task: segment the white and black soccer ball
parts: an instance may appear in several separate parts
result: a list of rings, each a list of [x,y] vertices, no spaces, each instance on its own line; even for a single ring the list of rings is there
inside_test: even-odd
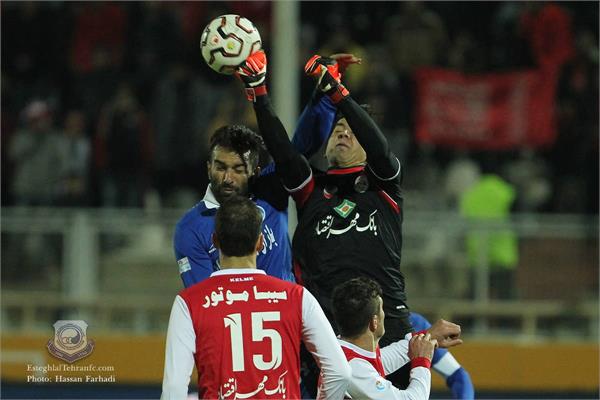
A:
[[[259,32],[252,22],[246,18],[232,14],[226,14],[218,17],[212,20],[205,28],[201,37],[200,46],[202,55],[209,67],[219,73],[228,75],[233,74],[236,68],[243,63],[248,56],[256,51],[261,49],[262,44]]]

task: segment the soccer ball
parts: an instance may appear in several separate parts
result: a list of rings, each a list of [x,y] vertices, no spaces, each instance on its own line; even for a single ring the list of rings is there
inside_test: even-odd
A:
[[[246,18],[232,14],[228,14],[217,17],[208,24],[202,33],[200,45],[202,55],[209,67],[219,73],[229,75],[234,73],[236,68],[243,63],[248,56],[256,51],[261,49],[262,44],[259,32],[252,22]]]

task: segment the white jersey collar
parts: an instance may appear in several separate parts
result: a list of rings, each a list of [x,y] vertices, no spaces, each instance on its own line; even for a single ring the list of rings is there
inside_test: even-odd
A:
[[[220,204],[219,203],[216,199],[212,191],[211,186],[210,184],[209,184],[205,193],[203,200],[205,204],[208,209],[212,209],[219,208]]]
[[[266,275],[265,271],[263,270],[258,269],[254,268],[227,268],[229,269],[224,269],[213,272],[210,276],[212,277],[215,276],[231,275],[250,274],[259,274]]]
[[[373,359],[376,359],[376,353],[363,349],[351,343],[338,338],[338,340],[341,346],[345,347],[355,352],[360,355]]]

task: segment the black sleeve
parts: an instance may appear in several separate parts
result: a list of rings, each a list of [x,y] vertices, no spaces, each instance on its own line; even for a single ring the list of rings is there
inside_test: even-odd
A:
[[[281,122],[275,112],[267,95],[263,96],[258,96],[254,104],[259,130],[267,148],[275,163],[275,170],[286,187],[291,190],[298,188],[311,176],[311,170],[308,161],[299,153],[293,147]]]
[[[288,205],[289,194],[288,193],[283,186],[280,177],[274,172],[262,174],[254,179],[251,184],[251,192],[257,199],[261,199],[266,201],[277,210],[282,211],[287,209]]]
[[[383,180],[387,180],[399,177],[400,164],[397,158],[391,151],[387,140],[377,125],[365,110],[351,98],[347,97],[337,104],[338,109],[342,112],[357,139],[364,149],[367,155],[368,165],[376,176]]]

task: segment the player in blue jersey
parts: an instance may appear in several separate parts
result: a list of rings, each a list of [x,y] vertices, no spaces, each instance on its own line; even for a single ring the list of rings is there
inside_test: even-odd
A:
[[[220,204],[234,194],[251,196],[263,214],[262,232],[265,239],[264,245],[257,258],[257,266],[268,274],[287,281],[294,281],[291,265],[291,249],[288,234],[287,213],[288,195],[274,173],[272,163],[262,170],[258,167],[259,153],[263,145],[261,137],[247,127],[234,125],[220,128],[212,136],[210,146],[210,156],[207,165],[210,183],[202,200],[186,213],[176,225],[174,237],[174,249],[180,272],[184,285],[188,287],[209,277],[211,273],[218,269],[218,250],[213,246],[211,237],[214,231],[214,217]]]
[[[275,173],[273,162],[262,170],[258,166],[259,153],[263,147],[262,138],[248,128],[241,126],[227,126],[217,130],[211,139],[209,160],[207,164],[210,183],[202,200],[186,213],[176,225],[174,237],[174,250],[180,273],[184,286],[188,287],[207,278],[213,271],[218,270],[218,252],[212,244],[211,236],[214,231],[214,216],[220,203],[234,193],[250,196],[264,213],[263,230],[265,244],[257,259],[257,266],[268,274],[287,281],[295,281],[292,271],[291,248],[288,232],[287,209],[288,195]],[[323,96],[319,91],[315,91],[311,100],[303,112],[293,139],[294,148],[308,158],[316,152],[329,135],[335,116],[336,109],[327,96]],[[338,61],[342,71],[351,64],[360,63],[359,59],[350,54],[339,54],[330,56]]]
[[[448,387],[452,391],[453,398],[467,400],[474,399],[474,388],[469,373],[462,367],[448,350],[444,348],[436,348],[432,360],[432,368],[444,378]],[[415,331],[422,331],[427,330],[432,326],[426,318],[419,314],[411,311],[409,318],[412,326]]]

